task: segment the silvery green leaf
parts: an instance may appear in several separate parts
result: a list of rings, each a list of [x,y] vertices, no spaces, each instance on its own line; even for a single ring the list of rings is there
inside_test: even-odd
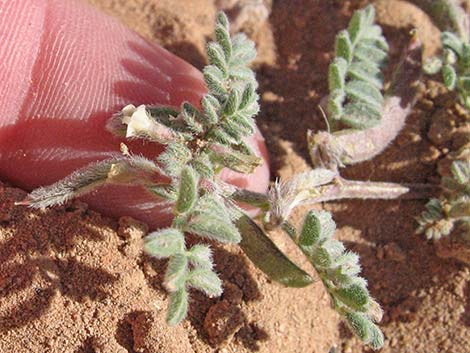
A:
[[[372,5],[368,5],[362,10],[360,11],[363,11],[363,16],[364,20],[363,20],[368,26],[372,26],[375,20],[375,9]]]
[[[237,90],[232,90],[229,95],[223,109],[223,114],[230,116],[234,114],[238,109],[239,101],[239,94]]]
[[[417,230],[417,234],[424,233],[428,239],[438,239],[442,237],[450,234],[454,227],[454,221],[448,219],[444,213],[440,200],[436,199],[431,199],[426,205],[426,211],[422,212],[420,216],[417,219],[419,226]]]
[[[243,65],[247,65],[251,63],[256,57],[257,53],[253,42],[252,44],[251,40],[249,45],[244,47],[237,51],[235,55],[232,55],[232,59],[231,61],[234,65],[234,69]],[[236,73],[236,69],[231,72]]]
[[[383,83],[384,79],[383,75],[380,70],[375,67],[371,66],[366,66],[355,63],[349,66],[348,74],[353,78],[359,80],[364,81],[374,86],[379,90],[383,88]]]
[[[370,105],[370,104],[358,101],[354,101],[349,103],[343,107],[343,114],[341,118],[341,121],[346,124],[350,127],[355,129],[364,130],[376,126],[380,123],[382,116],[382,110],[379,109],[377,105]]]
[[[232,146],[232,148],[236,149],[237,151],[247,155],[254,156],[256,155],[248,144],[243,141],[240,141],[236,146]]]
[[[457,74],[454,68],[450,65],[447,64],[442,67],[442,71],[444,83],[446,87],[450,90],[451,90],[455,89],[457,82]]]
[[[325,269],[331,267],[334,261],[329,253],[326,249],[322,247],[319,247],[313,250],[311,254],[311,260],[315,268],[323,268]]]
[[[168,117],[168,116],[175,117],[179,114],[179,110],[176,108],[172,106],[166,106],[162,105],[162,106],[151,105],[147,105],[146,108],[147,112],[153,117],[155,118]]]
[[[237,140],[241,140],[243,135],[245,131],[240,131],[240,127],[231,117],[227,119],[226,119],[219,125],[222,130],[234,140],[239,141]]]
[[[238,109],[242,110],[256,101],[257,97],[257,96],[254,85],[250,83],[249,84],[248,83],[243,91],[240,103]]]
[[[328,112],[330,117],[334,119],[340,119],[343,113],[343,103],[346,97],[344,90],[338,89],[336,89],[330,93],[328,103]]]
[[[455,180],[461,184],[462,184],[470,182],[470,161],[465,161],[457,160],[452,163],[451,167],[451,171],[453,176]]]
[[[225,62],[230,62],[232,54],[232,45],[229,32],[228,27],[222,24],[223,23],[218,23],[216,26],[215,31],[215,35],[217,43],[221,46],[225,57]]]
[[[358,276],[337,275],[336,279],[335,277],[336,282],[335,282],[337,286],[345,287],[349,286],[356,285],[366,288],[368,284],[366,279],[363,278]],[[333,262],[336,263],[337,260]]]
[[[171,256],[165,273],[164,284],[165,288],[170,292],[174,292],[180,289],[184,288],[188,275],[188,260],[185,254],[181,253],[178,253],[172,256]]]
[[[218,12],[216,18],[216,24],[219,24],[224,27],[228,29],[229,27],[229,21],[227,17],[224,12],[220,11],[222,12]]]
[[[226,93],[226,89],[223,82],[224,78],[223,72],[215,66],[211,65],[205,67],[203,71],[204,80],[211,94],[222,95]]]
[[[224,130],[219,128],[220,129],[213,129],[208,135],[208,139],[217,143],[221,145],[229,146],[237,143],[238,142],[234,137],[230,135]]]
[[[348,28],[350,39],[350,40],[354,46],[360,38],[362,30],[365,26],[364,19],[364,15],[363,11],[356,11],[350,21]]]
[[[361,269],[359,262],[359,257],[356,253],[348,251],[346,252],[335,260],[334,266],[341,269],[341,274],[347,276],[356,276],[360,273]]]
[[[144,251],[150,255],[159,258],[165,258],[184,251],[184,236],[180,230],[172,228],[167,228],[151,233],[144,238]]]
[[[170,326],[174,326],[178,324],[183,321],[187,314],[188,310],[189,301],[188,300],[188,294],[185,288],[182,288],[177,291],[170,294],[170,301],[167,314],[167,322]]]
[[[192,152],[186,145],[182,143],[175,142],[168,144],[164,152],[159,155],[158,160],[163,166],[164,171],[167,175],[175,177],[179,175],[183,166],[187,164],[192,158]]]
[[[231,64],[235,66],[244,66],[248,64],[254,60],[256,56],[256,49],[253,41],[249,40],[244,33],[239,33],[234,36],[232,40],[232,57]]]
[[[257,115],[259,111],[259,106],[258,102],[253,102],[252,104],[247,107],[243,110],[243,114],[250,117],[253,117]]]
[[[373,107],[380,111],[382,107],[383,103],[383,97],[379,90],[375,87],[365,82],[361,81],[351,81],[346,84],[345,89],[346,93],[353,98],[357,100]]]
[[[383,75],[380,71],[387,58],[388,44],[383,36],[380,26],[374,24],[375,10],[370,4],[365,8],[355,12],[351,20],[347,31],[342,31],[337,35],[336,44],[336,59],[330,64],[329,73],[329,84],[330,92],[328,106],[328,119],[339,120],[345,125],[352,128],[363,130],[378,124],[382,115],[383,96],[380,90],[383,88]],[[338,68],[338,59],[345,60],[346,68]]]
[[[352,61],[353,50],[353,46],[349,37],[349,35],[348,31],[344,30],[343,30],[336,36],[335,51],[336,56],[345,59],[348,63]]]
[[[206,214],[211,217],[215,217],[223,219],[230,218],[226,207],[223,201],[220,196],[218,196],[214,193],[207,193],[198,199],[193,215],[194,214]]]
[[[202,153],[194,159],[192,160],[191,164],[192,166],[199,175],[204,178],[211,178],[214,174],[214,167],[207,153]]]
[[[209,246],[200,244],[197,244],[192,247],[189,252],[188,257],[189,261],[194,267],[199,268],[210,270],[213,268],[212,252]]]
[[[455,52],[459,57],[462,56],[463,52],[463,41],[455,34],[451,32],[442,32],[441,35],[441,41],[444,48],[448,48]]]
[[[383,334],[377,326],[365,315],[361,313],[347,312],[345,316],[347,322],[352,331],[367,344],[370,344],[373,349],[378,349],[382,347],[384,343],[384,339]]]
[[[204,116],[191,104],[185,101],[182,105],[181,116],[182,114],[183,118],[191,132],[198,134],[204,131],[203,127],[201,123],[204,119]]]
[[[213,153],[213,158],[220,163],[220,164],[237,172],[248,174],[253,173],[254,171],[262,162],[261,158],[254,155],[248,155],[244,153],[237,151],[230,147],[217,144],[211,144],[210,149]]]
[[[361,313],[347,312],[345,317],[351,329],[361,340],[366,341],[370,341],[370,321],[367,316]]]
[[[321,211],[310,211],[305,218],[299,238],[298,242],[300,247],[304,252],[310,256],[312,256],[315,247],[320,241],[324,239],[331,238],[335,231],[336,227],[333,221],[329,212]]]
[[[335,297],[341,301],[352,309],[356,311],[367,311],[367,305],[369,302],[369,294],[366,288],[359,285],[355,284],[345,288],[341,288],[335,291]]]
[[[195,203],[197,199],[198,193],[198,176],[194,169],[188,166],[187,166],[182,169],[180,177],[178,194],[178,198],[175,205],[176,211],[179,213],[185,213],[191,210]]]
[[[224,53],[221,47],[218,43],[212,42],[207,45],[206,50],[208,57],[210,65],[214,65],[219,68],[224,75],[227,76],[228,72],[228,67],[226,62]]]
[[[382,51],[387,52],[389,51],[389,46],[385,38],[382,34],[382,28],[375,24],[370,32],[370,35],[363,39],[362,42],[382,50]]]
[[[329,87],[330,91],[339,90],[344,90],[345,80],[346,78],[347,64],[344,58],[336,58],[331,65],[330,63],[328,77]]]
[[[216,240],[223,243],[236,243],[240,242],[241,238],[240,234],[237,229],[232,223],[230,219],[221,219],[214,217],[210,217],[206,214],[203,214],[192,217],[187,227],[187,231],[201,236]]]
[[[339,257],[344,253],[345,249],[343,243],[337,240],[333,239],[326,239],[321,246],[327,251],[333,261],[336,261],[338,257]]]
[[[456,64],[458,62],[459,58],[455,52],[453,50],[449,49],[444,49],[443,52],[442,59],[444,64],[447,64],[452,66]],[[462,56],[461,62],[463,58],[464,59]]]
[[[372,323],[369,328],[370,334],[370,341],[369,343],[372,349],[377,350],[383,347],[384,343],[384,335],[383,333],[378,326]]]
[[[467,110],[470,110],[470,94],[462,94],[462,98],[461,96],[462,102]]]
[[[441,202],[437,199],[432,199],[427,203],[426,207],[428,212],[424,217],[425,217],[427,221],[436,220],[438,220],[444,217],[443,210],[441,204]]]
[[[201,104],[203,108],[208,121],[210,124],[214,124],[218,122],[219,118],[219,116],[218,112],[220,108],[220,104],[216,98],[214,96],[210,95],[206,95],[201,99]]]
[[[236,33],[232,38],[232,43],[234,53],[235,52],[239,50],[246,45],[247,42],[251,42],[248,38],[246,34],[242,32],[238,32],[240,33]]]
[[[254,85],[255,86],[257,86],[257,83],[255,74],[250,68],[243,66],[237,66],[233,67],[230,67],[229,74],[230,79],[234,81],[233,83],[234,87],[237,83],[242,85],[243,86],[248,82]]]
[[[146,187],[149,192],[158,197],[169,201],[176,201],[177,196],[176,189],[171,185],[151,185]]]
[[[246,114],[239,112],[231,116],[230,120],[238,127],[245,136],[253,134],[255,131],[255,121],[251,117]]]
[[[223,291],[222,288],[222,283],[216,273],[211,270],[198,268],[190,272],[188,281],[190,286],[197,289],[202,291],[210,297],[217,297],[221,295]]]

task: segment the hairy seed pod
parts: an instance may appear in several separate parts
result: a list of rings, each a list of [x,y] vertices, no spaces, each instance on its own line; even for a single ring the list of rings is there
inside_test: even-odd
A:
[[[333,133],[323,131],[316,133],[308,131],[308,139],[310,154],[314,167],[328,168],[334,170],[347,164],[354,164],[371,159],[382,152],[394,139],[403,127],[407,116],[411,111],[415,98],[417,83],[421,76],[421,59],[422,47],[417,38],[413,36],[395,73],[391,87],[387,93],[384,103],[382,119],[378,125],[364,130],[345,130]]]

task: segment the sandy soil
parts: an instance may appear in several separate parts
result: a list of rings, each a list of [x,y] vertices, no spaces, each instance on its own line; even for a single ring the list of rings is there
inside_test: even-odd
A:
[[[31,211],[13,207],[13,202],[25,196],[22,191],[3,185],[0,192],[0,352],[93,352],[100,353],[149,352],[181,353],[190,352],[294,352],[327,353],[333,347],[337,353],[370,351],[353,337],[329,307],[327,295],[319,282],[301,290],[283,288],[271,282],[252,266],[236,247],[216,247],[217,269],[224,280],[225,292],[222,298],[208,299],[194,291],[190,315],[183,325],[170,329],[163,323],[167,297],[161,285],[164,263],[147,258],[140,251],[141,239],[147,230],[146,226],[130,219],[110,220],[77,203],[45,212]],[[385,315],[382,325],[387,339],[383,352],[432,353],[436,352],[468,353],[470,345],[470,269],[450,256],[449,247],[439,247],[437,257],[435,245],[414,234],[415,218],[423,208],[424,201],[354,201],[328,204],[322,207],[333,212],[339,228],[338,237],[359,254],[372,293],[384,307]],[[332,54],[335,33],[346,26],[352,12],[367,1],[329,1],[298,0],[265,2],[271,13],[267,23],[247,23],[245,27],[261,50],[256,65],[262,96],[262,112],[258,119],[271,153],[272,176],[288,177],[308,168],[305,129],[324,129],[324,123],[315,106],[326,93],[326,70]],[[351,178],[403,182],[439,182],[438,169],[443,170],[452,150],[469,142],[461,136],[470,128],[470,119],[438,83],[428,79],[422,88],[419,101],[404,130],[393,144],[376,160],[348,168],[345,174]],[[211,32],[216,8],[212,0],[88,0],[93,4],[121,20],[147,38],[156,41],[201,69],[204,64],[203,45]],[[438,43],[437,31],[418,10],[401,1],[378,1],[378,14],[392,48],[392,61],[397,58],[410,26],[418,26],[428,55],[434,52]],[[275,241],[292,256],[302,259],[283,234],[273,234]],[[298,221],[305,210],[300,210],[293,216]]]

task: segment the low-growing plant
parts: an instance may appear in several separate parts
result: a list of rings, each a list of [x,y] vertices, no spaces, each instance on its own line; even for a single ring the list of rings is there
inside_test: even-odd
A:
[[[442,73],[443,81],[446,87],[450,90],[456,90],[462,103],[468,110],[470,107],[470,57],[469,18],[456,1],[435,1],[435,6],[439,6],[442,12],[432,11],[426,7],[423,7],[439,26],[441,30],[441,40],[443,51],[442,56],[429,59],[423,69],[429,74]],[[418,1],[418,4],[423,3]]]
[[[426,206],[426,211],[417,219],[419,224],[418,232],[425,234],[428,239],[439,239],[443,236],[448,236],[454,229],[459,229],[463,237],[470,242],[470,160],[461,161],[457,160],[452,163],[451,168],[452,176],[442,178],[442,193],[440,198],[434,198],[429,201]]]
[[[375,20],[374,7],[369,6],[355,13],[347,29],[339,33],[336,40],[335,57],[330,66],[328,75],[330,94],[325,98],[331,131],[307,132],[313,169],[286,180],[277,180],[264,195],[223,183],[219,173],[224,167],[242,173],[251,173],[262,161],[251,149],[244,139],[255,132],[255,117],[259,109],[256,78],[249,65],[256,55],[254,44],[243,33],[230,37],[228,18],[222,13],[218,13],[215,29],[215,41],[207,45],[208,66],[204,67],[204,79],[209,92],[201,99],[200,108],[187,102],[178,107],[155,105],[127,106],[111,118],[107,126],[112,133],[131,139],[141,139],[167,146],[155,161],[134,155],[122,146],[123,155],[87,166],[55,184],[34,190],[22,204],[40,208],[61,204],[105,184],[141,184],[156,198],[165,200],[172,207],[173,219],[170,226],[150,233],[144,240],[144,251],[153,257],[169,259],[163,284],[170,296],[167,318],[169,325],[178,324],[187,316],[190,288],[201,290],[209,296],[219,296],[223,292],[222,283],[215,270],[210,246],[204,243],[188,246],[184,238],[189,233],[221,243],[238,243],[252,262],[273,280],[290,287],[303,287],[313,283],[312,277],[283,254],[267,235],[272,229],[281,228],[302,251],[324,284],[333,305],[355,334],[375,350],[383,346],[384,336],[376,324],[382,317],[380,306],[369,294],[366,281],[360,275],[359,257],[334,238],[335,226],[330,213],[323,211],[309,211],[299,229],[290,222],[290,214],[296,206],[349,198],[393,199],[399,197],[427,197],[432,186],[348,180],[341,177],[339,169],[348,165],[371,159],[383,151],[398,134],[412,108],[421,71],[421,44],[412,34],[388,88],[383,93],[384,81],[382,70],[387,61],[388,44]],[[434,200],[422,225],[427,234],[435,234],[435,227],[445,227],[441,215],[450,215],[460,222],[462,212],[467,210],[466,188],[470,167],[463,163],[455,167],[454,179],[446,180],[446,189],[453,202],[449,210],[436,206],[440,201]],[[238,201],[260,208],[262,222],[256,222],[238,206]],[[455,74],[466,78],[463,64],[456,64]],[[466,53],[463,44],[454,53]]]
[[[428,59],[423,68],[426,73],[431,74],[441,73],[444,85],[451,91],[456,91],[460,101],[468,111],[470,107],[470,17],[456,0],[438,0],[434,1],[414,0],[413,2],[427,13],[441,31],[442,55]],[[453,161],[451,167],[451,176],[442,178],[440,197],[431,199],[426,205],[426,209],[417,219],[419,226],[416,232],[425,234],[427,238],[437,240],[454,232],[458,233],[462,240],[470,241],[470,215],[468,186],[470,179],[470,161],[467,157]],[[467,153],[458,153],[464,157]]]

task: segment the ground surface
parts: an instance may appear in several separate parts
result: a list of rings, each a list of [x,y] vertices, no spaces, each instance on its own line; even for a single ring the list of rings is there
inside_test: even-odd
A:
[[[319,282],[302,290],[286,289],[270,282],[246,260],[237,248],[216,248],[217,269],[224,280],[225,292],[223,298],[210,300],[194,292],[189,320],[179,327],[169,328],[163,323],[167,297],[160,284],[165,263],[150,260],[140,253],[140,241],[146,230],[144,226],[127,219],[108,220],[79,203],[45,212],[33,212],[13,207],[13,202],[25,196],[18,190],[2,185],[0,194],[0,352],[11,352],[149,352],[297,352],[326,353],[334,346],[338,352],[368,352],[351,334],[328,306],[328,297]],[[339,227],[338,236],[351,249],[359,253],[372,293],[384,307],[385,315],[382,325],[387,339],[383,352],[435,353],[439,352],[466,353],[470,346],[470,269],[457,261],[436,256],[436,246],[414,234],[414,218],[423,209],[424,201],[352,201],[324,205],[325,209],[332,211]],[[327,91],[325,75],[332,52],[335,32],[345,27],[353,10],[367,2],[363,1],[329,1],[297,0],[266,3],[272,13],[265,24],[247,24],[246,29],[257,42],[260,52],[256,67],[260,85],[262,111],[258,120],[271,153],[272,176],[286,177],[308,168],[305,133],[307,129],[324,129],[323,121],[315,107]],[[444,165],[450,151],[467,143],[469,119],[437,83],[429,81],[422,87],[419,101],[404,130],[393,144],[375,160],[348,169],[346,175],[351,178],[403,182],[439,182],[438,165]],[[211,31],[216,8],[212,0],[88,0],[93,4],[121,20],[150,40],[155,40],[201,69],[204,64],[203,46]],[[418,10],[401,2],[384,0],[378,3],[378,14],[392,48],[392,61],[398,56],[410,26],[417,26],[430,54],[438,43],[437,31]],[[293,255],[297,254],[286,238],[274,233],[277,244]],[[294,216],[299,219],[303,209]]]

